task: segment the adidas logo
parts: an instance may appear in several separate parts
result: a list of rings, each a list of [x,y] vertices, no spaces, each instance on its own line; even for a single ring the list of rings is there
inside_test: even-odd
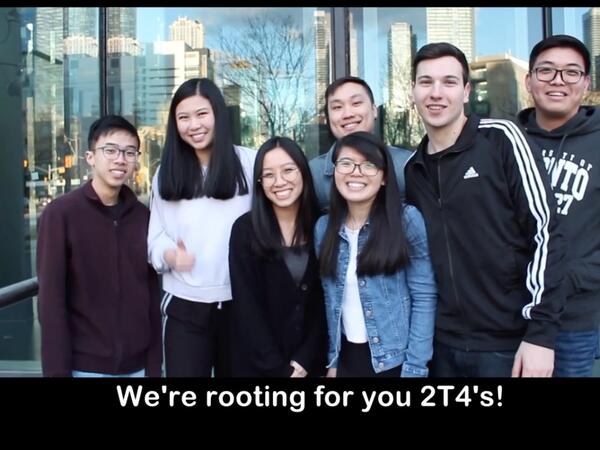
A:
[[[465,179],[469,179],[479,177],[479,175],[476,171],[472,165],[465,173],[463,177]]]

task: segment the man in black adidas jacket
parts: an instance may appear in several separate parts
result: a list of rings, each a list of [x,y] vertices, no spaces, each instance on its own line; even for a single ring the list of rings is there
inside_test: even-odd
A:
[[[431,254],[437,278],[439,293],[434,351],[431,367],[432,376],[457,377],[552,376],[554,345],[564,298],[560,288],[562,281],[563,239],[557,232],[556,205],[538,152],[532,152],[523,134],[514,123],[504,120],[481,119],[474,115],[465,117],[464,105],[469,99],[468,65],[464,54],[450,43],[424,45],[418,52],[413,63],[413,99],[428,132],[405,169],[408,202],[417,206],[425,217]]]
[[[590,53],[583,43],[574,37],[565,35],[554,35],[533,46],[529,61],[530,71],[526,77],[526,85],[533,98],[535,107],[523,110],[517,117],[532,139],[539,144],[557,202],[557,216],[568,244],[563,266],[565,273],[564,287],[566,298],[564,313],[561,317],[561,327],[556,339],[554,376],[567,377],[591,376],[593,372],[594,358],[599,356],[600,284],[600,111],[593,107],[581,106],[584,95],[590,86]]]

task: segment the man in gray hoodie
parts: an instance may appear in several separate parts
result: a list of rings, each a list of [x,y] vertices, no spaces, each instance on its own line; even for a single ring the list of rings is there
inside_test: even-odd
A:
[[[582,106],[583,98],[590,85],[590,53],[583,43],[574,37],[566,35],[555,35],[541,41],[532,48],[529,61],[529,72],[526,76],[526,84],[536,106],[519,112],[518,120],[532,138],[539,144],[557,203],[557,215],[567,242],[564,264],[565,281],[563,287],[567,298],[561,320],[561,330],[556,339],[554,377],[579,377],[592,375],[595,358],[600,357],[599,341],[600,303],[600,147],[600,111],[590,106]]]

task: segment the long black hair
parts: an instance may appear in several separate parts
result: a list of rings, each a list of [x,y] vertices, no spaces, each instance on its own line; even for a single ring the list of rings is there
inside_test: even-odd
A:
[[[166,200],[190,199],[204,196],[219,199],[230,199],[238,193],[243,195],[248,193],[248,186],[241,163],[232,142],[229,117],[224,98],[218,87],[208,78],[196,78],[185,81],[176,91],[171,102],[168,119],[165,143],[161,159],[158,184],[160,196]],[[210,102],[214,116],[214,134],[209,165],[206,175],[203,175],[201,166],[193,148],[181,139],[177,128],[176,109],[179,103],[185,99],[199,94]]]
[[[291,245],[306,243],[313,246],[313,231],[315,223],[319,215],[319,207],[313,184],[312,177],[305,154],[295,141],[285,137],[274,136],[263,143],[259,149],[254,163],[254,193],[251,209],[251,219],[255,240],[253,244],[253,249],[258,255],[269,258],[274,256],[283,248],[284,240],[273,209],[272,203],[266,196],[260,183],[265,155],[270,151],[276,148],[280,148],[288,154],[299,169],[303,182],[303,188],[300,197],[295,229]]]
[[[336,142],[332,157],[334,164],[337,160],[342,147],[350,147],[358,152],[384,172],[385,184],[381,186],[373,202],[369,215],[369,236],[358,256],[357,265],[357,275],[392,274],[409,263],[408,248],[404,227],[402,202],[397,183],[392,159],[386,146],[379,138],[367,132],[356,132],[343,137]],[[325,277],[335,277],[337,273],[339,246],[339,231],[348,214],[348,204],[339,192],[333,179],[331,184],[330,199],[330,214],[321,249],[320,262],[321,275]]]

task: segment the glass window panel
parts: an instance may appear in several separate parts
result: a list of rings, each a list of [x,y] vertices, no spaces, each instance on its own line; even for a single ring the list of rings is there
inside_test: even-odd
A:
[[[0,287],[35,275],[36,223],[44,207],[56,197],[80,185],[88,179],[88,168],[84,158],[89,127],[101,114],[101,103],[106,102],[108,113],[122,114],[138,127],[142,142],[140,167],[131,185],[143,201],[147,201],[151,178],[160,160],[169,103],[174,90],[185,80],[192,77],[210,77],[223,91],[231,113],[235,142],[255,148],[273,134],[285,135],[297,140],[310,158],[328,145],[329,136],[322,111],[322,92],[331,81],[333,62],[331,8],[106,8],[106,43],[99,42],[99,8],[0,8],[0,94],[4,144],[17,152],[0,152],[0,167],[7,175],[0,178],[0,202],[4,210],[0,224],[2,235],[11,235],[0,246]],[[39,371],[39,330],[32,301],[26,301],[0,311],[0,370]],[[105,78],[100,76],[100,45],[106,45]],[[100,81],[105,82],[106,99],[100,99]]]
[[[0,287],[22,280],[30,275],[25,253],[27,234],[25,225],[28,219],[27,204],[24,195],[24,179],[27,169],[23,151],[25,139],[23,119],[20,113],[22,109],[22,93],[26,79],[22,54],[23,34],[21,28],[21,18],[16,8],[0,8],[0,132],[3,140],[0,146],[0,203],[2,210],[0,218]],[[33,359],[35,341],[33,339],[33,309],[31,300],[0,310],[0,370],[4,360],[15,360]]]
[[[22,93],[26,127],[24,157],[27,162],[26,196],[28,201],[29,231],[32,235],[31,246],[31,261],[33,267],[35,241],[34,237],[37,220],[44,206],[53,199],[86,181],[89,172],[84,155],[87,145],[87,135],[90,124],[100,115],[98,41],[98,8],[65,8],[41,7],[21,9],[25,80]]]
[[[108,8],[107,20],[108,32],[108,112],[124,115],[138,127],[142,141],[141,148],[140,168],[135,178],[134,188],[143,200],[148,196],[151,179],[160,161],[161,150],[164,140],[169,105],[173,93],[182,82],[193,77],[211,78],[223,91],[231,116],[235,143],[257,149],[269,136],[282,135],[295,139],[310,157],[319,153],[327,129],[324,123],[322,93],[331,80],[332,65],[331,42],[331,13],[329,8],[252,8],[234,9],[212,8]]]
[[[590,90],[584,99],[584,104],[596,105],[600,104],[600,7],[580,7],[576,8],[552,8],[552,34],[569,34],[581,40],[587,47],[590,52],[591,60],[590,74],[591,80],[591,85]]]
[[[350,72],[365,79],[373,90],[376,102],[379,106],[379,119],[378,130],[388,143],[408,147],[415,147],[424,134],[424,130],[410,99],[411,87],[411,64],[416,51],[426,43],[446,41],[458,46],[467,56],[472,74],[472,96],[468,107],[482,116],[513,119],[518,111],[529,104],[524,82],[529,48],[542,37],[541,8],[512,8],[457,7],[451,8],[349,8]]]
[[[0,200],[2,207],[2,235],[12,237],[4,240],[0,252],[0,287],[35,275],[35,261],[37,221],[44,207],[55,198],[84,182],[87,176],[87,169],[83,154],[86,148],[87,131],[91,120],[99,115],[98,8],[74,8],[40,7],[36,8],[0,8],[0,92],[9,94],[6,99],[2,98],[3,145],[16,151],[0,152],[0,167],[7,176],[0,177],[2,185],[0,191],[10,193],[10,198]],[[9,363],[13,370],[27,372],[39,369],[39,330],[35,315],[36,309],[32,301],[26,300],[0,311],[0,371]]]

